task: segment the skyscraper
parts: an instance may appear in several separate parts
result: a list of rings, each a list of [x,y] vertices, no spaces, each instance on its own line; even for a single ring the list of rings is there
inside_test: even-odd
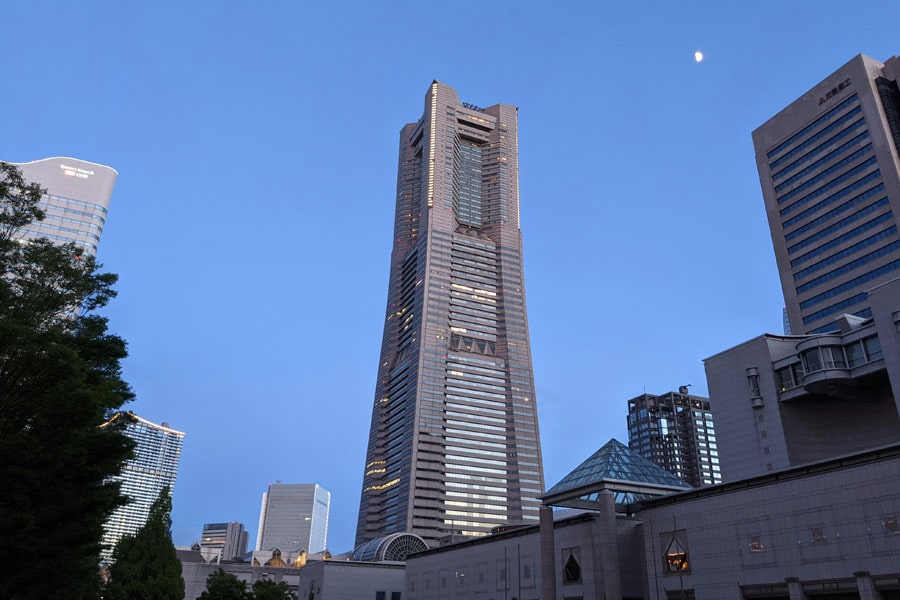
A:
[[[517,108],[501,104],[482,108],[460,101],[455,90],[435,80],[427,91],[423,117],[401,129],[395,221],[386,312],[356,538],[357,545],[387,534],[409,531],[431,542],[449,534],[481,535],[500,525],[537,521],[543,477],[525,301],[519,209],[517,125]]]
[[[26,237],[44,237],[61,244],[72,242],[86,251],[89,255],[96,256],[101,233],[105,223],[117,172],[109,167],[77,159],[56,157],[25,163],[11,163],[20,169],[28,182],[36,182],[47,190],[40,207],[45,211],[45,220],[32,223],[26,231]]]
[[[691,485],[697,487],[719,483],[722,479],[715,428],[708,398],[688,394],[687,387],[683,387],[677,392],[669,392],[659,396],[646,393],[628,401],[628,418],[629,448]]]
[[[872,315],[865,291],[897,276],[900,270],[900,240],[897,216],[900,212],[900,163],[897,156],[900,145],[900,59],[893,57],[884,64],[859,54],[753,132],[758,169],[791,330],[795,334],[836,331],[836,318],[845,313],[867,318]]]
[[[248,534],[243,523],[232,522],[204,524],[202,536],[200,542],[200,549],[205,561],[209,562],[232,559],[237,556],[242,556],[247,552]]]
[[[104,427],[120,419],[127,419],[125,434],[135,441],[135,457],[127,462],[119,476],[113,479],[121,481],[121,493],[130,499],[129,503],[116,509],[106,523],[103,540],[104,549],[102,556],[106,559],[110,558],[113,549],[121,537],[134,534],[146,523],[151,506],[166,485],[173,494],[179,464],[184,433],[170,428],[167,423],[158,425],[131,413],[120,412],[107,422]]]
[[[262,498],[256,550],[269,550],[277,548],[285,552],[290,551],[305,550],[310,554],[321,552],[326,549],[331,493],[316,484],[288,484],[276,483],[269,485]]]

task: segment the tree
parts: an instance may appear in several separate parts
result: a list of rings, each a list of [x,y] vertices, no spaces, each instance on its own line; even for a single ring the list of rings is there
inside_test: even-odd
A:
[[[199,597],[200,600],[252,600],[252,596],[246,590],[245,584],[234,575],[219,568],[215,573],[211,574],[207,579],[206,589]]]
[[[252,586],[253,600],[296,600],[297,596],[290,591],[287,583],[283,581],[277,582],[270,580],[261,580],[256,581]]]
[[[25,228],[45,216],[39,205],[43,192],[36,184],[28,184],[15,166],[0,162],[0,458],[0,479],[3,483],[0,505],[0,562],[5,567],[0,582],[0,597],[21,600],[53,597],[96,598],[100,587],[98,564],[104,523],[113,509],[123,503],[118,484],[110,481],[131,455],[132,443],[118,427],[98,427],[134,395],[121,376],[121,361],[126,355],[126,341],[107,332],[107,320],[94,312],[114,297],[115,275],[100,272],[100,265],[74,245],[56,245],[45,239],[26,241]]]
[[[113,563],[109,569],[109,579],[104,594],[104,599],[115,600],[183,600],[185,593],[181,567],[171,537],[171,512],[172,504],[169,487],[165,486],[151,508],[147,522],[135,535],[123,537],[116,546],[113,555]]]

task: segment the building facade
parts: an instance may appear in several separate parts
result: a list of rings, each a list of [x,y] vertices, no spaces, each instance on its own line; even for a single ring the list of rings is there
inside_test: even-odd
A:
[[[719,448],[722,470],[726,481],[747,478],[886,445],[900,443],[900,298],[899,278],[867,290],[865,302],[872,314],[868,319],[844,316],[835,320],[835,333],[800,336],[762,335],[706,359],[705,366],[709,391],[714,403],[720,439],[729,440]]]
[[[56,157],[25,163],[11,163],[19,169],[29,183],[36,182],[46,190],[40,206],[45,213],[45,218],[30,225],[25,232],[25,238],[40,237],[47,238],[59,244],[74,243],[91,256],[96,256],[100,238],[105,222],[117,174],[115,170],[109,167],[77,159]]]
[[[411,532],[431,542],[448,535],[483,535],[498,525],[537,521],[543,476],[525,300],[519,209],[517,137],[517,108],[499,103],[485,109],[461,102],[455,90],[435,80],[426,94],[424,116],[401,130],[395,224],[384,329],[361,498],[356,540],[357,546],[389,533]]]
[[[583,508],[581,513],[544,510],[540,526],[526,526],[410,555],[406,560],[406,600],[438,600],[455,597],[482,600],[514,599],[659,600],[900,600],[900,498],[895,491],[900,471],[900,445],[829,460],[745,480],[690,490],[669,485],[612,441],[616,456],[600,459],[600,450],[544,495],[547,505]]]
[[[276,483],[269,485],[267,491],[263,493],[258,532],[256,550],[271,550],[277,548],[283,552],[290,552],[304,550],[310,554],[321,552],[326,549],[331,493],[317,484],[288,484]]]
[[[127,504],[116,509],[105,524],[102,557],[109,560],[116,544],[124,535],[133,535],[146,523],[151,507],[164,487],[168,487],[171,495],[173,493],[180,459],[184,433],[170,428],[167,423],[156,424],[131,413],[119,412],[103,427],[121,419],[127,420],[124,433],[135,442],[134,458],[127,462],[118,476],[113,479],[121,482],[121,493],[130,500]]]
[[[204,559],[208,562],[227,560],[247,554],[248,534],[242,523],[233,522],[204,524],[200,544],[200,551]]]
[[[629,448],[676,476],[695,487],[714,484],[722,481],[717,439],[709,399],[688,394],[686,386],[676,392],[669,392],[662,395],[644,394],[628,401],[628,416]]]
[[[900,163],[897,150],[900,143],[900,91],[896,82],[900,74],[900,59],[893,57],[883,64],[860,54],[753,132],[758,170],[791,330],[793,334],[834,332],[835,318],[845,313],[866,317],[872,314],[864,292],[869,288],[900,274],[900,239],[898,232],[900,209]]]

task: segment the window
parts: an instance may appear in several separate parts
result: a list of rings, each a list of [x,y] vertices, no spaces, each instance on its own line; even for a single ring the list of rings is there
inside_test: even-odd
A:
[[[756,397],[760,396],[759,378],[758,374],[748,375],[748,380],[751,396]]]
[[[809,373],[823,369],[820,355],[819,348],[813,348],[802,353],[802,357],[804,362],[806,372]]]
[[[821,348],[824,359],[825,368],[846,368],[846,360],[843,352],[843,348],[839,346],[829,346]]]
[[[765,548],[761,541],[759,536],[751,536],[749,547],[750,552],[755,553],[764,552]]]
[[[664,551],[663,561],[665,574],[690,572],[690,565],[686,533],[685,529],[661,534]]]
[[[823,543],[827,541],[827,539],[823,528],[819,527],[814,527],[811,531],[811,541],[814,543]]]
[[[865,351],[869,361],[873,361],[881,359],[883,357],[879,337],[871,337],[863,340]]]
[[[564,550],[564,556],[566,556],[563,568],[563,583],[566,584],[581,582],[581,571],[579,561],[573,548],[569,550]]]
[[[866,362],[865,354],[863,348],[862,342],[853,342],[845,348],[850,368],[852,367],[858,366]]]
[[[882,523],[885,533],[890,534],[896,535],[900,534],[900,524],[896,516],[887,516],[883,518]]]
[[[785,367],[776,371],[776,383],[780,391],[784,392],[797,386],[793,377],[793,372],[790,366],[789,367]]]

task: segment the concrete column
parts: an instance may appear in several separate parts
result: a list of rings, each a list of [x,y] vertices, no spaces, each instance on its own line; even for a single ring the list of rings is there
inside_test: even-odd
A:
[[[869,571],[859,571],[854,573],[856,580],[860,600],[881,600],[881,595],[875,588],[874,582],[871,577]]]
[[[553,515],[551,507],[542,505],[539,510],[539,527],[542,600],[557,600],[556,584],[557,580],[556,561]]]
[[[802,590],[802,587],[798,578],[794,577],[790,577],[785,579],[788,586],[789,596],[790,600],[806,600],[806,597]]]
[[[599,559],[599,564],[595,563],[597,572],[601,578],[598,597],[602,598],[613,599],[621,597],[621,577],[619,568],[618,539],[616,528],[615,497],[611,491],[603,491],[598,496],[598,507],[596,511],[597,518],[594,523],[594,547],[595,561]]]

